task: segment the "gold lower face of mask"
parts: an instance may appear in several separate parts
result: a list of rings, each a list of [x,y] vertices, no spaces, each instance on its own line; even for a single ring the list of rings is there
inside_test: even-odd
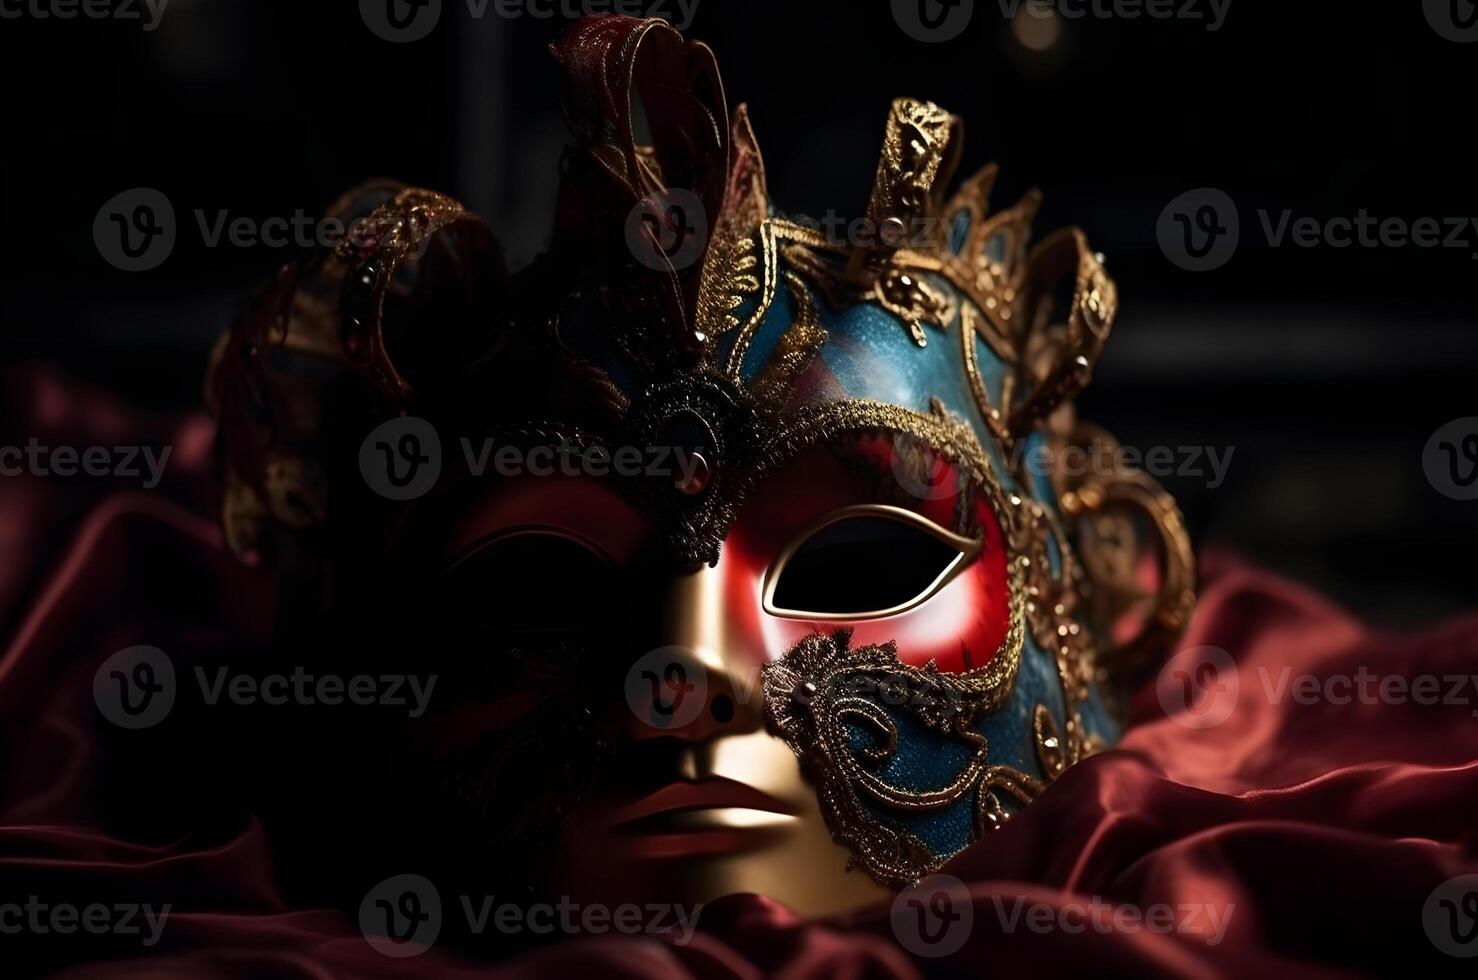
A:
[[[658,901],[694,906],[739,892],[767,896],[804,915],[826,915],[885,899],[891,893],[861,870],[849,870],[849,852],[833,841],[813,786],[804,779],[797,758],[785,742],[764,730],[763,693],[754,641],[733,613],[730,597],[754,588],[736,549],[714,566],[672,579],[664,606],[662,660],[683,665],[682,677],[694,687],[685,694],[701,701],[702,711],[685,711],[680,700],[672,699],[677,724],[651,725],[633,710],[630,737],[639,740],[676,740],[670,781],[622,800],[598,803],[566,828],[556,880],[559,892],[607,902]],[[659,673],[652,692],[659,698],[666,679]]]

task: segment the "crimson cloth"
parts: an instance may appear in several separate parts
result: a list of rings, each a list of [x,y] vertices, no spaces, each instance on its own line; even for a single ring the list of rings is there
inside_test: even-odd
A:
[[[221,623],[226,600],[261,586],[226,556],[207,506],[209,423],[112,416],[43,374],[30,373],[5,385],[9,416],[24,402],[25,431],[55,445],[107,444],[97,430],[150,432],[182,453],[159,491],[101,496],[97,487],[19,477],[0,480],[0,764],[0,901],[169,902],[174,907],[156,945],[125,953],[85,937],[31,937],[37,968],[69,977],[608,976],[622,977],[1201,976],[1320,977],[1396,972],[1430,976],[1473,964],[1439,952],[1423,926],[1423,908],[1434,889],[1455,876],[1477,872],[1478,730],[1473,704],[1419,704],[1415,699],[1295,698],[1288,684],[1299,676],[1478,674],[1478,616],[1412,635],[1376,632],[1297,585],[1227,558],[1204,558],[1202,598],[1183,647],[1210,645],[1231,653],[1242,691],[1235,712],[1221,725],[1197,730],[1165,716],[1152,679],[1132,702],[1132,724],[1120,745],[1073,768],[1022,814],[959,856],[943,870],[968,885],[974,918],[963,948],[947,958],[916,958],[898,942],[888,905],[827,921],[803,921],[766,899],[737,895],[704,908],[692,941],[586,935],[496,964],[473,963],[437,946],[414,959],[391,959],[370,948],[357,929],[356,909],[302,908],[283,881],[302,873],[274,862],[273,829],[256,813],[227,813],[174,840],[148,840],[105,825],[107,793],[119,793],[95,747],[91,677],[101,659],[130,642],[195,644],[241,624]],[[1168,906],[1182,929],[1098,928],[1083,912],[1100,902],[1142,910]],[[1219,909],[1225,932],[1214,945],[1204,914],[1191,921],[1186,909]],[[0,933],[0,974],[17,975],[5,951],[15,938]]]

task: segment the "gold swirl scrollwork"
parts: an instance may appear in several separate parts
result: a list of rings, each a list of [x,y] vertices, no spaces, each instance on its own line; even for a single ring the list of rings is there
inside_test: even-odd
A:
[[[1065,517],[1076,524],[1077,548],[1087,565],[1095,600],[1094,620],[1102,624],[1112,623],[1143,598],[1138,577],[1141,535],[1137,533],[1138,517],[1150,530],[1148,543],[1159,564],[1159,581],[1141,629],[1128,641],[1103,645],[1095,657],[1099,667],[1110,672],[1132,672],[1153,663],[1171,649],[1184,630],[1195,603],[1195,563],[1189,535],[1174,499],[1147,473],[1122,465],[1119,443],[1102,428],[1078,421],[1069,436],[1052,439],[1052,449],[1059,455],[1069,448],[1095,454],[1096,465],[1077,468],[1055,467],[1053,481]]]
[[[920,669],[899,662],[893,643],[850,649],[850,631],[842,630],[830,635],[811,634],[781,660],[764,668],[764,684],[769,721],[796,752],[807,775],[816,783],[824,812],[835,837],[852,851],[854,861],[884,884],[901,888],[934,870],[949,855],[937,855],[914,834],[895,823],[879,820],[872,810],[877,807],[899,813],[917,813],[947,808],[979,789],[975,812],[976,834],[1005,820],[1006,812],[995,792],[999,789],[1026,803],[1041,791],[1042,782],[1009,766],[988,763],[988,739],[975,728],[979,719],[1012,685],[987,686],[977,676],[941,674],[933,663]],[[945,785],[922,790],[891,782],[881,770],[896,756],[900,735],[896,712],[905,712],[929,730],[965,744],[970,756]],[[849,732],[854,727],[870,735],[870,743],[854,747]]]

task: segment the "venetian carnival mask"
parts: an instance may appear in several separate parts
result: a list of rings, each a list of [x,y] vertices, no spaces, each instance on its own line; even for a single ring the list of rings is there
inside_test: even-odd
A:
[[[863,235],[844,240],[770,202],[757,140],[742,106],[730,116],[712,53],[660,22],[608,17],[583,20],[553,49],[568,78],[566,109],[579,146],[567,155],[552,248],[528,270],[507,278],[492,232],[449,197],[381,182],[351,191],[333,211],[360,231],[337,249],[283,271],[218,346],[208,387],[220,422],[226,536],[234,549],[329,608],[373,595],[378,629],[395,634],[407,616],[424,632],[414,655],[442,678],[431,710],[403,732],[422,818],[466,874],[502,876],[557,894],[697,901],[756,891],[808,913],[851,907],[917,880],[1030,804],[1066,768],[1117,738],[1117,681],[1177,636],[1193,603],[1189,546],[1174,503],[1145,476],[1115,464],[1059,466],[1066,453],[1103,452],[1108,436],[1076,420],[1070,400],[1088,381],[1118,308],[1114,283],[1077,229],[1029,240],[1037,196],[991,214],[989,166],[948,197],[961,123],[935,104],[900,98],[889,111]],[[651,137],[639,143],[636,103]]]

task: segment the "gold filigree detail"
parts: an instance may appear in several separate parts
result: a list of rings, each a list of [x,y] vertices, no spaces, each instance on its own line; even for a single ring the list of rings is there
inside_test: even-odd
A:
[[[927,337],[923,328],[925,322],[944,330],[954,318],[955,302],[946,292],[937,288],[916,270],[905,267],[892,267],[879,278],[872,288],[871,298],[903,322],[909,329],[914,342],[920,347],[927,347]]]
[[[997,794],[998,789],[1024,804],[1034,801],[1046,787],[1044,782],[1011,767],[996,764],[987,768],[980,782],[980,790],[977,800],[974,831],[977,838],[989,830],[1000,829],[1010,817]]]
[[[1078,523],[1078,544],[1093,575],[1093,617],[1103,631],[1143,598],[1139,584],[1140,540],[1131,517],[1136,514],[1146,520],[1152,533],[1151,545],[1160,561],[1160,584],[1142,630],[1132,640],[1103,647],[1095,658],[1099,666],[1111,672],[1133,671],[1153,662],[1171,649],[1187,625],[1195,603],[1195,563],[1189,535],[1173,497],[1144,472],[1122,465],[1118,442],[1103,429],[1079,422],[1068,437],[1054,437],[1048,444],[1056,456],[1069,449],[1097,454],[1092,466],[1053,469],[1052,480],[1064,515]]]
[[[756,332],[770,309],[776,292],[778,279],[776,234],[774,222],[764,221],[758,231],[758,241],[761,291],[756,307],[740,329],[730,353],[725,373],[731,379],[737,381],[741,375],[744,360]]]
[[[960,330],[965,372],[981,416],[993,437],[1005,443],[1010,437],[1002,412],[993,404],[979,369],[976,343],[978,338],[985,337],[995,351],[1000,352],[997,343],[1005,344],[984,322],[971,304],[962,302],[960,311],[961,326]]]
[[[725,197],[704,257],[694,311],[694,326],[711,358],[718,339],[741,325],[736,311],[761,288],[761,274],[773,294],[773,261],[768,258],[774,248],[764,248],[765,238],[758,234],[767,217],[768,197],[764,166],[746,109],[742,104],[735,112],[731,134],[730,168],[725,188]],[[759,317],[768,306],[768,298],[760,303]]]
[[[964,343],[965,366],[983,416],[996,437],[1015,438],[1025,434],[1085,386],[1117,312],[1117,289],[1079,230],[1067,229],[1030,248],[1031,223],[1042,198],[1034,189],[1013,207],[991,215],[988,198],[998,173],[994,164],[981,170],[942,206],[939,192],[954,170],[960,141],[960,121],[932,103],[898,99],[890,112],[867,216],[878,241],[863,244],[830,241],[817,230],[789,221],[781,234],[781,258],[816,287],[834,308],[873,302],[903,322],[917,346],[927,346],[926,325],[945,331],[957,315],[1006,363],[1017,367],[1005,381],[998,405],[984,395],[973,345]],[[1052,310],[1054,286],[1067,274],[1075,274],[1073,299],[1066,311]],[[1040,372],[1032,371],[1041,359],[1027,356],[1050,349],[1052,355]],[[952,245],[956,223],[969,224],[955,249]],[[936,277],[954,289],[940,288]]]
[[[1027,277],[1031,223],[1042,201],[1039,191],[1031,190],[1017,205],[995,214],[989,212],[989,195],[997,176],[997,167],[992,163],[965,182],[941,213],[950,228],[961,214],[968,217],[968,231],[957,254],[946,249],[940,250],[941,272],[978,305],[998,335],[1009,339],[1018,354],[1022,334],[1031,326],[1023,311]]]
[[[1022,435],[1034,428],[1038,422],[1089,384],[1093,368],[1109,335],[1118,307],[1117,289],[1104,269],[1101,257],[1091,251],[1083,234],[1078,229],[1065,229],[1044,240],[1033,252],[1031,263],[1030,299],[1034,320],[1032,340],[1039,341],[1037,352],[1044,356],[1022,359],[1020,367],[1033,375],[1022,380],[1030,393],[1011,410],[1009,428],[1014,435]],[[1069,272],[1075,275],[1073,295],[1064,326],[1051,327],[1051,294],[1058,281]]]
[[[953,174],[961,147],[959,119],[934,103],[912,99],[897,99],[892,104],[886,124],[883,145],[867,212],[868,218],[881,239],[883,249],[890,240],[900,242],[919,230],[916,219],[938,212],[938,190]]]
[[[1038,716],[1035,727],[1040,752],[1048,735],[1057,742],[1051,757],[1060,761],[1059,772],[1089,753],[1080,708],[1091,692],[1096,670],[1096,639],[1079,617],[1087,579],[1054,516],[1037,501],[1014,496],[1010,499],[1019,516],[1011,527],[1013,552],[1024,557],[1026,568],[1026,618],[1037,646],[1055,658],[1066,713],[1065,728],[1059,735],[1053,724],[1049,733]],[[1050,543],[1055,541],[1059,570],[1054,576]]]
[[[943,860],[907,829],[876,819],[867,809],[869,803],[894,812],[917,813],[947,808],[977,790],[976,825],[997,823],[1003,810],[991,790],[999,787],[1029,800],[1042,786],[1033,777],[1006,766],[988,764],[988,739],[975,728],[981,716],[999,707],[1010,696],[1015,678],[986,668],[959,675],[941,673],[933,663],[919,669],[899,662],[893,643],[849,650],[850,630],[829,635],[813,634],[762,671],[768,722],[796,753],[806,774],[815,782],[823,812],[836,839],[850,850],[854,862],[883,884],[902,888],[933,870]],[[877,771],[897,753],[899,727],[889,707],[907,714],[932,732],[967,745],[971,756],[943,787],[921,790],[896,785]],[[847,726],[856,725],[873,735],[873,743],[855,750]]]
[[[778,341],[765,366],[751,385],[751,394],[762,404],[782,404],[792,389],[796,379],[812,361],[829,336],[821,326],[815,304],[805,283],[795,273],[787,273],[786,278],[792,300],[793,314],[791,322]]]
[[[821,291],[833,309],[869,302],[878,305],[903,322],[916,346],[927,347],[926,324],[944,332],[957,315],[958,305],[954,297],[929,280],[928,274],[939,270],[939,263],[922,254],[905,249],[877,257],[877,267],[868,274],[856,279],[838,263],[845,258],[846,250],[801,226],[791,226],[788,231],[792,241],[781,248],[781,254],[788,264]]]
[[[902,321],[919,347],[927,346],[926,324],[945,330],[958,310],[953,297],[922,275],[929,267],[926,259],[943,247],[946,236],[933,218],[939,213],[940,189],[954,173],[960,149],[961,122],[936,104],[912,99],[898,99],[892,104],[886,125],[882,150],[866,214],[874,240],[865,245],[831,242],[819,233],[795,234],[785,257],[823,292],[832,306],[840,307],[861,302],[875,302]]]
[[[756,271],[759,267],[758,247],[753,239],[730,240],[715,238],[705,258],[705,268],[696,308],[695,320],[705,340],[715,340],[740,325],[740,321],[735,311],[741,307],[746,297],[759,289],[760,282]]]

